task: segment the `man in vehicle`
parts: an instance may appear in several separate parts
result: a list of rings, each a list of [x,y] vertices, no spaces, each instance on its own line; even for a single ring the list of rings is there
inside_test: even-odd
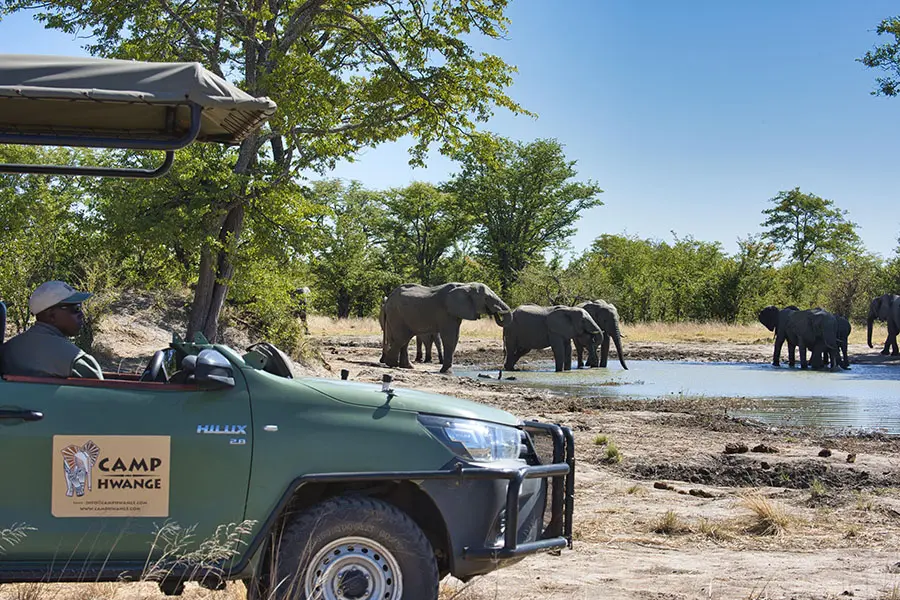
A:
[[[37,322],[26,331],[12,338],[4,344],[0,358],[3,374],[51,377],[78,377],[103,379],[102,370],[96,360],[73,343],[68,338],[77,335],[83,326],[82,302],[91,297],[91,293],[78,291],[63,281],[48,281],[36,288],[29,300],[29,309],[36,317]]]

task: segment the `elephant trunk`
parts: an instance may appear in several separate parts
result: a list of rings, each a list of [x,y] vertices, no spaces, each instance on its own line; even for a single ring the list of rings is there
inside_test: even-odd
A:
[[[620,363],[623,369],[627,370],[628,368],[624,360],[621,342],[621,333],[617,322],[614,330],[611,337],[612,337]]]
[[[511,318],[512,314],[509,310],[505,312],[499,312],[492,314],[496,324],[501,327],[504,327]]]
[[[867,317],[867,343],[870,348],[873,348],[872,339],[873,325],[875,318],[874,312],[870,309],[869,313]]]

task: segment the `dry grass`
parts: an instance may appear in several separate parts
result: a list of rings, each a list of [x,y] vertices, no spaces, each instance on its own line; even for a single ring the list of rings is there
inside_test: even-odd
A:
[[[675,535],[688,532],[690,529],[672,509],[666,512],[651,523],[650,528],[651,532],[667,535]]]
[[[792,520],[783,506],[756,492],[749,492],[741,495],[741,506],[751,511],[751,522],[748,528],[748,532],[760,535],[781,535],[787,531]]]
[[[639,484],[634,484],[626,489],[626,494],[638,496],[645,496],[649,494],[649,490],[645,487]]]
[[[614,440],[609,439],[606,444],[605,459],[607,462],[614,463],[619,463],[621,460],[621,455],[618,446]]]
[[[703,518],[695,525],[694,530],[705,537],[714,541],[723,542],[731,540],[734,537],[727,525],[709,519]]]
[[[622,333],[628,342],[717,342],[726,341],[734,343],[759,344],[771,342],[773,334],[759,323],[737,324],[712,321],[706,322],[672,323],[635,323],[622,325]],[[336,319],[319,315],[311,315],[308,319],[310,333],[315,336],[360,335],[381,335],[380,327],[376,318],[358,318]],[[461,331],[462,337],[481,339],[501,339],[502,331],[491,318],[484,316],[476,321],[462,321]],[[850,337],[850,344],[864,344],[866,340],[865,326],[855,325]],[[873,340],[883,340],[886,335],[886,327],[877,323],[873,330]]]

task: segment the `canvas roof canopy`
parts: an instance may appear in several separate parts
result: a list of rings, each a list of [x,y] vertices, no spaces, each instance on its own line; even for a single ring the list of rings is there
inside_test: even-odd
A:
[[[171,152],[196,141],[238,144],[274,114],[277,105],[268,98],[255,98],[196,63],[163,63],[80,57],[0,54],[0,143],[33,144],[166,150],[168,163],[172,158]],[[0,168],[0,172],[23,172]]]

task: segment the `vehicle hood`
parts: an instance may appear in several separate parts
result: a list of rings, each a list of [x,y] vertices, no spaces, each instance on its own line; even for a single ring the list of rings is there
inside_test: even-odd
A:
[[[381,385],[358,382],[320,378],[303,378],[295,381],[341,402],[374,408],[389,406],[394,409],[399,410],[486,421],[515,426],[519,420],[508,412],[475,402],[450,396],[402,388],[394,388],[389,400],[387,394],[381,391]]]

